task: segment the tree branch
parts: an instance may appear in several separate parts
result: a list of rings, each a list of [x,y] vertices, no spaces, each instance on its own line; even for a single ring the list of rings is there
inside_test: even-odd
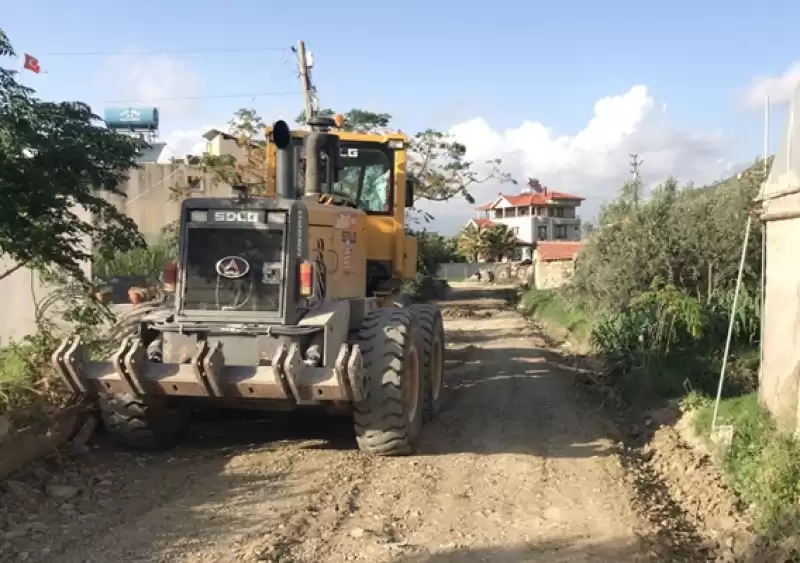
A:
[[[14,266],[8,269],[4,272],[0,274],[0,280],[4,279],[23,267],[28,263],[26,262],[21,262],[19,263],[18,263]]]

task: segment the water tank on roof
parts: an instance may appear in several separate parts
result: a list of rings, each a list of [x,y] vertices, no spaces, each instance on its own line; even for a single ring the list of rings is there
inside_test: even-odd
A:
[[[104,113],[104,120],[108,128],[113,129],[150,130],[157,130],[159,125],[159,116],[158,109],[154,107],[127,107],[123,108],[107,108]]]

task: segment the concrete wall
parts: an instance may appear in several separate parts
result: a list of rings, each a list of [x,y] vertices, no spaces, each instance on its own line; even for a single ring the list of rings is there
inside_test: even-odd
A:
[[[800,212],[800,194],[794,194],[769,201],[765,206],[766,232],[766,279],[764,321],[763,364],[759,392],[760,400],[772,413],[777,423],[787,431],[800,432],[800,262],[797,258],[797,245],[800,238],[800,218],[770,219],[773,214]]]
[[[5,346],[14,341],[18,341],[28,335],[34,334],[37,330],[36,318],[38,305],[56,288],[42,284],[37,274],[28,268],[20,268],[0,281],[0,294],[3,298],[3,321],[0,325],[0,346]],[[45,317],[54,322],[59,322],[59,310],[57,304],[45,310]],[[16,265],[15,261],[7,257],[0,257],[0,273],[5,272]],[[91,277],[91,265],[88,261],[83,267],[85,274]],[[88,219],[90,214],[83,212],[79,212],[79,216]],[[90,243],[87,238],[84,242],[89,247]]]
[[[230,188],[224,184],[216,183],[211,175],[206,174],[198,167],[181,164],[146,163],[132,173],[122,188],[127,197],[105,196],[117,209],[126,214],[134,220],[145,237],[149,240],[155,240],[160,234],[162,228],[179,217],[180,207],[180,200],[172,199],[172,186],[182,189],[194,197],[203,197],[226,196],[230,194]]]
[[[179,217],[180,202],[170,199],[172,185],[188,189],[191,181],[191,196],[229,195],[230,189],[226,184],[218,184],[208,175],[204,176],[200,168],[179,164],[146,163],[132,173],[122,189],[129,197],[105,196],[107,200],[133,219],[148,240],[157,240],[163,227]],[[18,340],[36,331],[36,305],[55,289],[41,284],[37,275],[27,268],[22,268],[0,281],[0,294],[5,299],[4,320],[0,329],[0,347],[12,340]],[[12,260],[0,256],[0,272],[4,272],[15,264]],[[57,321],[58,308],[50,308],[48,316]],[[84,269],[88,276],[91,272],[91,265],[87,263]],[[88,214],[83,213],[84,219],[89,220]]]
[[[244,160],[246,156],[244,149],[237,144],[236,140],[223,135],[218,135],[208,142],[207,148],[210,155],[218,156],[225,155],[232,155],[240,162]]]

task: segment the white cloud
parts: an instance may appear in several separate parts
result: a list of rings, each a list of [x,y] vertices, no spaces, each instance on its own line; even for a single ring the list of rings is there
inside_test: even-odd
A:
[[[201,136],[211,129],[227,130],[227,126],[213,125],[206,125],[201,127],[185,130],[174,130],[161,137],[158,141],[166,143],[166,147],[162,153],[159,162],[168,162],[172,158],[185,158],[186,155],[199,155],[206,151],[207,141]]]
[[[602,203],[615,196],[623,182],[630,177],[630,153],[637,153],[643,161],[641,172],[643,181],[648,184],[660,181],[671,174],[683,182],[693,181],[700,184],[719,179],[734,166],[724,158],[721,134],[683,131],[674,127],[666,117],[666,104],[655,102],[645,86],[636,85],[623,95],[603,98],[595,104],[594,115],[584,129],[573,136],[557,134],[540,121],[525,121],[516,128],[503,131],[495,131],[484,118],[476,118],[453,126],[450,132],[468,147],[467,159],[481,163],[492,158],[501,158],[505,169],[522,184],[529,177],[536,177],[551,189],[575,194],[587,198],[580,209],[584,218],[593,218]],[[434,228],[443,232],[454,232],[475,214],[474,207],[462,200],[443,203],[424,202],[419,206],[435,216]],[[489,201],[499,192],[514,193],[519,191],[519,186],[486,183],[471,190],[478,203]]]
[[[776,76],[760,76],[755,78],[744,95],[744,103],[749,107],[755,109],[763,109],[765,104],[765,99],[769,96],[770,104],[782,104],[791,100],[795,90],[800,82],[800,61],[797,61],[788,67],[784,73]]]
[[[135,49],[112,57],[106,61],[103,72],[104,80],[111,87],[113,99],[135,104],[155,105],[164,113],[168,113],[172,119],[188,116],[197,101],[190,99],[201,94],[202,79],[199,73],[189,67],[184,61],[161,54],[151,54],[137,53]]]

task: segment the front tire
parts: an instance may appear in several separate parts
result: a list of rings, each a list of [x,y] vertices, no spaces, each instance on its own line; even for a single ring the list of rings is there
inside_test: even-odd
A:
[[[423,396],[420,355],[417,345],[417,328],[413,313],[408,309],[390,307],[376,310],[366,317],[358,334],[358,342],[362,349],[364,374],[367,379],[367,398],[354,405],[354,421],[358,446],[364,452],[384,456],[409,455],[416,450],[422,426]]]
[[[440,409],[440,398],[443,385],[445,338],[441,312],[438,307],[428,304],[418,304],[410,307],[416,318],[418,326],[418,345],[420,356],[423,392],[423,423],[429,422],[435,418]]]
[[[104,394],[99,397],[100,414],[106,429],[114,440],[125,447],[142,450],[155,450],[171,447],[182,437],[188,427],[190,415],[186,406],[172,404],[160,398],[147,400],[128,394]]]

